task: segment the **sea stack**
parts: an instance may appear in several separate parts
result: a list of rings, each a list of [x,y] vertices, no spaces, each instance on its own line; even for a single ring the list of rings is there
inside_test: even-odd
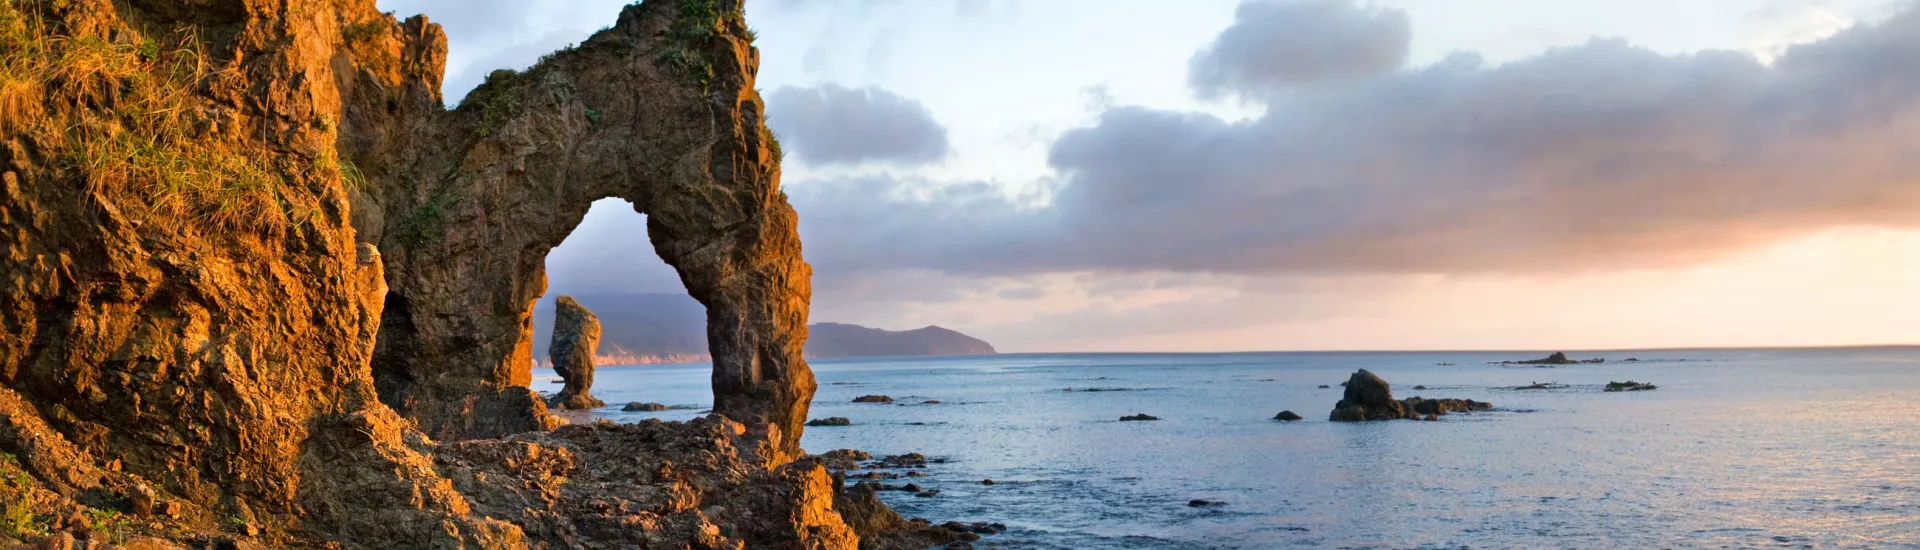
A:
[[[550,406],[567,409],[588,409],[601,407],[605,404],[590,395],[589,391],[593,381],[595,353],[601,333],[601,325],[594,314],[569,296],[557,297],[554,329],[549,352],[554,371],[566,382],[563,389],[550,400]]]

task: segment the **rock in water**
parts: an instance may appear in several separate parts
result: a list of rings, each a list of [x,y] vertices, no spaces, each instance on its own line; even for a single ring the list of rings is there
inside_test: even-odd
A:
[[[1609,382],[1606,386],[1604,392],[1638,391],[1655,390],[1657,386],[1650,383],[1641,383],[1633,381],[1625,382]]]
[[[1288,421],[1295,421],[1302,420],[1302,417],[1290,410],[1283,410],[1274,417],[1275,420]]]
[[[1330,416],[1330,420],[1343,422],[1398,419],[1420,419],[1427,415],[1442,415],[1452,412],[1491,410],[1492,405],[1488,403],[1462,399],[1427,399],[1419,397],[1412,397],[1402,400],[1394,400],[1388,383],[1363,368],[1356,372],[1348,381],[1344,397],[1335,407]]]
[[[601,332],[601,325],[594,314],[571,297],[564,295],[557,297],[553,336],[549,351],[554,371],[565,380],[565,387],[549,401],[551,406],[568,409],[588,409],[601,407],[605,404],[589,394],[595,370],[594,360]]]
[[[850,418],[842,417],[829,417],[827,418],[810,420],[806,425],[812,427],[839,426],[851,426]]]
[[[1159,420],[1159,418],[1143,413],[1139,414],[1124,416],[1119,419],[1121,421],[1154,421]]]
[[[864,395],[854,399],[853,402],[860,403],[891,403],[894,401],[891,397],[883,395]]]
[[[625,412],[654,412],[671,410],[673,408],[660,403],[652,402],[643,403],[641,402],[630,402],[621,409]]]
[[[1343,398],[1336,406],[1329,419],[1335,421],[1357,421],[1396,419],[1406,417],[1405,405],[1393,399],[1389,384],[1369,371],[1362,369],[1352,375],[1346,383]]]

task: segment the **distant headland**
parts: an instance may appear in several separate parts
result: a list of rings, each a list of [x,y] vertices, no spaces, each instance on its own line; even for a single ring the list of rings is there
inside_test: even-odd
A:
[[[701,362],[710,360],[706,343],[705,311],[697,301],[684,294],[658,293],[602,293],[573,295],[598,315],[604,328],[596,359],[596,365],[635,365]],[[811,324],[803,354],[810,358],[969,355],[995,354],[995,347],[982,339],[938,326],[899,331],[832,322]],[[555,305],[550,299],[543,299],[535,306],[532,356],[536,366],[545,367]]]

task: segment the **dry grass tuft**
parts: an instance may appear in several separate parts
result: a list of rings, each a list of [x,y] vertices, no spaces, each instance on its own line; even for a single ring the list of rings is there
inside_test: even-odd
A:
[[[28,134],[55,153],[63,181],[79,181],[94,201],[109,202],[144,221],[177,230],[276,232],[298,227],[315,214],[312,207],[289,202],[283,170],[271,161],[277,157],[231,130],[234,115],[205,107],[196,92],[206,80],[236,77],[208,70],[196,29],[177,29],[166,37],[117,37],[112,43],[98,36],[66,36],[48,22],[43,6],[37,0],[10,0],[0,3],[0,135]],[[318,177],[342,177],[341,162],[329,156],[290,168],[315,171]]]

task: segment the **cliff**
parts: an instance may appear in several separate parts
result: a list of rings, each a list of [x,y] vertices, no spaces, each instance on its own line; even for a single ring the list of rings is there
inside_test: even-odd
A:
[[[603,334],[596,363],[600,365],[624,365],[701,362],[710,360],[705,343],[705,316],[698,302],[685,295],[658,293],[600,293],[575,295],[577,299],[591,308],[602,318]],[[811,324],[804,352],[807,357],[847,357],[993,354],[995,350],[989,343],[961,333],[935,326],[905,331],[890,331],[840,323]],[[534,307],[533,344],[532,353],[536,366],[547,367],[551,362],[543,361],[555,311],[553,299],[543,299]]]
[[[398,21],[367,0],[66,0],[0,2],[0,301],[0,509],[0,546],[62,536],[156,547],[528,548],[532,547],[853,548],[858,542],[837,511],[824,468],[800,457],[797,444],[814,383],[802,356],[809,275],[778,180],[778,149],[762,123],[753,79],[758,59],[735,0],[654,0],[626,7],[612,27],[524,72],[499,72],[454,111],[440,105],[445,36],[421,16]],[[526,386],[532,300],[543,292],[542,260],[597,198],[624,197],[650,215],[651,240],[707,310],[718,416],[690,423],[560,427]]]

